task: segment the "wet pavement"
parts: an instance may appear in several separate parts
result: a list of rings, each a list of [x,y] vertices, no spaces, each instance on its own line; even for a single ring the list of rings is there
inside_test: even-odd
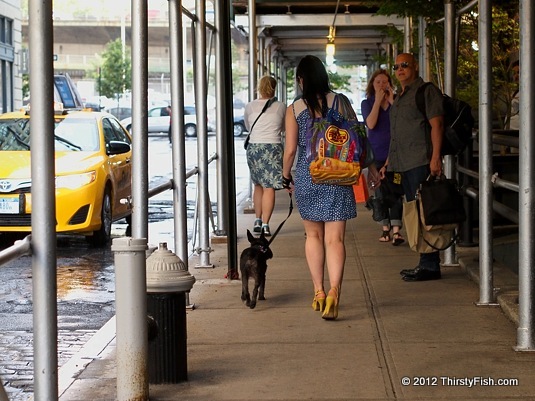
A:
[[[63,239],[58,242],[57,275],[58,301],[57,305],[58,321],[58,365],[62,366],[76,354],[115,313],[114,272],[111,251],[90,248],[84,239],[71,239],[68,248],[64,246]],[[31,398],[33,391],[33,317],[31,256],[26,256],[1,267],[2,279],[0,285],[0,376],[6,388],[10,401],[25,401]]]

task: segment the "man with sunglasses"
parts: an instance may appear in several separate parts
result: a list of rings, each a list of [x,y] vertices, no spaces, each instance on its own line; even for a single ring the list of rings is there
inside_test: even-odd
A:
[[[387,170],[401,173],[401,180],[406,202],[414,200],[416,192],[421,182],[425,181],[429,175],[437,176],[442,174],[442,166],[441,149],[443,134],[443,95],[435,85],[427,85],[424,94],[427,118],[418,109],[415,96],[418,88],[424,84],[423,80],[418,74],[418,65],[414,56],[408,53],[402,53],[397,56],[393,68],[396,77],[401,85],[401,89],[391,107],[390,115],[391,131],[391,138],[388,159],[380,172],[382,178]],[[404,281],[419,281],[436,280],[441,278],[439,251],[430,253],[420,254],[419,265],[412,269],[405,269],[400,272]],[[428,122],[431,128],[429,133],[427,127]]]

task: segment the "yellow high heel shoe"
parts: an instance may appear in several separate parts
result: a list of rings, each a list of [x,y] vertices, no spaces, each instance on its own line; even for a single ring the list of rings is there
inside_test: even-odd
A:
[[[328,296],[327,294],[325,309],[322,315],[322,318],[328,320],[335,320],[338,316],[338,309],[339,303],[340,289],[338,288],[334,287],[329,290]]]
[[[326,297],[325,292],[322,290],[316,290],[315,295],[312,303],[312,307],[314,311],[323,311],[325,307],[325,303]]]

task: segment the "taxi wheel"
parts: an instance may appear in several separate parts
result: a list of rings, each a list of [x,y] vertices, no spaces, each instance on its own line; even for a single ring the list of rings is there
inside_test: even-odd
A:
[[[110,242],[111,238],[112,215],[111,206],[111,197],[110,190],[106,189],[103,199],[101,214],[101,228],[93,233],[93,237],[89,237],[93,246],[99,247],[104,246]]]

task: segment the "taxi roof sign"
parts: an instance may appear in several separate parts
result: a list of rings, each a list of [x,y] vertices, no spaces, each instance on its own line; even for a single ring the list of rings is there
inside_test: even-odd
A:
[[[54,77],[54,100],[63,104],[65,109],[79,109],[83,108],[83,104],[82,99],[75,85],[72,80],[68,74],[55,74]]]

